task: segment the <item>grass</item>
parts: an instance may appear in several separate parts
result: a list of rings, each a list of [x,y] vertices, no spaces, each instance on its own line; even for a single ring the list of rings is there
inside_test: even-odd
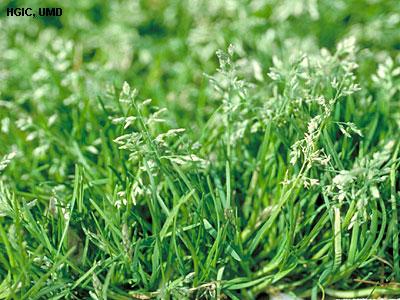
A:
[[[400,273],[398,209],[399,194],[400,102],[399,30],[400,8],[398,1],[348,1],[344,2],[318,1],[132,1],[105,2],[92,0],[62,3],[63,16],[55,18],[6,17],[5,7],[37,7],[39,2],[5,1],[0,7],[0,199],[0,299],[262,299],[282,294],[295,298],[367,298],[400,296]],[[53,1],[40,1],[40,7],[53,7]]]

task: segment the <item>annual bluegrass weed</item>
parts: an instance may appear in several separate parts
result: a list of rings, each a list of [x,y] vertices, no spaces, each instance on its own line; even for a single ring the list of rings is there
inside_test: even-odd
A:
[[[344,298],[400,295],[400,268],[398,212],[399,190],[400,93],[399,38],[400,11],[398,1],[248,1],[137,1],[99,2],[89,1],[63,2],[63,16],[58,19],[0,17],[0,50],[0,253],[0,299],[254,299],[265,294],[318,299],[326,296]],[[0,9],[13,5],[15,1],[6,1]],[[25,1],[16,1],[21,6],[33,5]],[[51,6],[51,1],[42,1],[41,6]]]

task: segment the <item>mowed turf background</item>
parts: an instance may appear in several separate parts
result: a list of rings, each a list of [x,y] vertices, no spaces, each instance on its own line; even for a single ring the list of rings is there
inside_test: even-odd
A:
[[[262,299],[283,293],[292,297],[314,298],[395,297],[400,295],[399,218],[400,64],[400,1],[327,1],[323,0],[193,1],[7,1],[0,2],[0,299]],[[7,7],[62,7],[62,17],[6,17]]]

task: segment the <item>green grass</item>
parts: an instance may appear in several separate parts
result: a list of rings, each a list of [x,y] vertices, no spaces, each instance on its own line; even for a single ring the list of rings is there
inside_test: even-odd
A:
[[[302,298],[365,298],[400,296],[399,219],[400,77],[400,6],[398,1],[257,1],[86,1],[69,1],[56,5],[51,1],[5,1],[0,7],[0,299],[261,299],[281,293]],[[36,7],[62,6],[64,15],[59,18],[6,17],[5,7]]]

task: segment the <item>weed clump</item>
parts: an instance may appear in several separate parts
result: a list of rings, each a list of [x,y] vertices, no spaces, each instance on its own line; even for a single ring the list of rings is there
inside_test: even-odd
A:
[[[154,4],[125,1],[105,3],[85,1],[73,7],[67,0],[57,28],[39,20],[1,16],[0,24],[0,117],[0,203],[0,299],[253,299],[264,294],[317,299],[326,296],[341,298],[388,296],[400,296],[399,227],[398,223],[400,126],[398,30],[400,19],[397,1],[350,1],[333,5],[328,1],[299,1],[293,3],[274,1],[239,2],[181,1]]]

